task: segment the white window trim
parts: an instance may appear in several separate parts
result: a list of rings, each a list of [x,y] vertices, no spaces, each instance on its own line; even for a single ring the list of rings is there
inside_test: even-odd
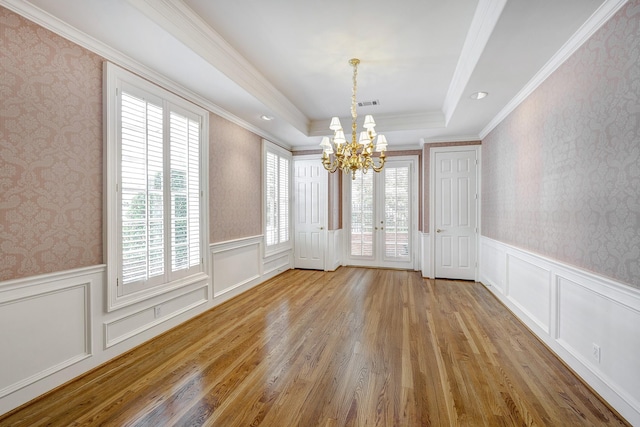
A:
[[[263,246],[263,256],[266,257],[291,250],[293,246],[292,213],[292,207],[293,171],[293,156],[291,152],[263,138],[262,143],[263,147],[262,154],[262,190]],[[289,182],[288,188],[289,194],[288,215],[288,234],[289,238],[287,242],[275,244],[268,247],[266,242],[267,218],[266,196],[267,192],[266,167],[266,159],[268,151],[282,157],[289,159]]]
[[[209,281],[209,186],[208,173],[209,115],[208,111],[144,79],[109,62],[105,62],[104,67],[103,93],[104,165],[103,172],[105,205],[103,219],[103,237],[107,279],[106,300],[106,310],[110,312],[197,282]],[[118,200],[117,191],[119,175],[117,114],[119,109],[116,95],[123,82],[159,96],[175,105],[198,115],[202,118],[200,133],[200,234],[200,252],[202,259],[202,268],[200,272],[136,292],[124,295],[118,295],[118,279],[120,267],[120,238],[119,228],[115,225],[118,220]]]

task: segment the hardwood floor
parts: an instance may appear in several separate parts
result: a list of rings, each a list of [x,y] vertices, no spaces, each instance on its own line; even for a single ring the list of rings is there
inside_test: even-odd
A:
[[[129,426],[317,426],[526,425],[550,426],[625,425],[481,285],[477,283],[421,279],[420,273],[343,267],[334,273],[292,270],[176,328],[0,420],[1,426],[90,425]]]

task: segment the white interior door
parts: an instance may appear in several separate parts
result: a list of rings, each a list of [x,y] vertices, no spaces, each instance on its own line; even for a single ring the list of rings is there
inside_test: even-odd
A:
[[[477,263],[476,256],[477,224],[477,151],[475,148],[452,151],[435,152],[435,222],[432,229],[435,240],[435,277],[470,280],[475,280]]]
[[[328,179],[327,172],[317,159],[310,160],[294,159],[294,233],[295,237],[294,244],[294,268],[325,270],[325,248],[327,220],[327,183]]]
[[[348,261],[350,265],[410,269],[414,268],[413,232],[416,219],[417,185],[415,181],[415,170],[417,163],[415,159],[389,159],[381,173],[369,172],[365,174],[360,172],[356,174],[356,180],[346,179],[348,199]]]

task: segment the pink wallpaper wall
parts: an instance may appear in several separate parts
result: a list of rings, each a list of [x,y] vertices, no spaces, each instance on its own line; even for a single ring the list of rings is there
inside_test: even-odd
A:
[[[102,263],[102,71],[101,58],[5,9],[0,7],[0,280],[4,280],[98,264]]]
[[[98,264],[102,264],[102,168],[102,58],[0,6],[0,154],[0,281]],[[261,234],[261,138],[218,116],[210,114],[210,241],[217,242]]]
[[[618,280],[640,289],[640,0],[631,0],[483,141],[482,184],[482,231],[484,235]]]
[[[262,234],[262,179],[262,143],[260,137],[221,117],[210,113],[210,145],[209,149],[210,165],[210,239],[212,243]]]
[[[344,175],[344,173],[335,173],[329,174],[328,181],[328,230],[335,230],[342,229],[342,182]]]

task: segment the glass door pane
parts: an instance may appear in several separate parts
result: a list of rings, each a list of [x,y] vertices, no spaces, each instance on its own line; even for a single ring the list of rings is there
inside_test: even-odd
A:
[[[418,158],[404,157],[388,159],[384,168],[379,174],[371,170],[367,173],[357,172],[355,181],[348,177],[344,187],[347,194],[348,225],[347,244],[347,264],[359,266],[410,269],[414,268],[414,253],[413,253],[415,225],[418,213],[416,208],[417,200],[417,182],[415,172]]]
[[[384,174],[384,222],[383,226],[384,234],[384,255],[386,260],[408,260],[410,255],[410,238],[409,240],[411,211],[410,206],[410,171],[409,166],[385,167]]]
[[[351,181],[351,216],[350,239],[350,256],[372,258],[374,255],[374,249],[373,233],[374,221],[373,172],[371,171],[367,174],[357,171],[355,180],[348,179]]]

